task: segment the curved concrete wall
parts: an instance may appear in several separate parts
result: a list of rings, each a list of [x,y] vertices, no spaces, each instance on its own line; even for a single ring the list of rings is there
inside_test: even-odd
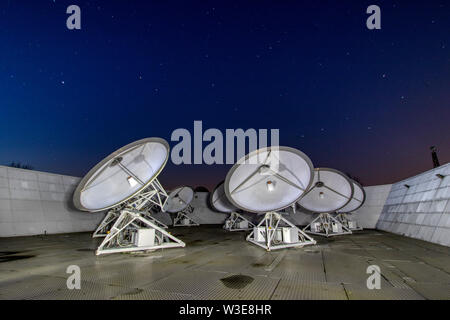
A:
[[[76,210],[72,204],[72,194],[81,178],[0,166],[0,237],[91,231],[95,230],[105,213],[87,213]],[[440,167],[401,181],[392,185],[384,185],[364,187],[367,196],[365,204],[352,215],[363,228],[374,228],[445,245],[450,246],[450,163]],[[191,217],[201,224],[223,224],[228,215],[211,210],[208,205],[208,192],[197,192],[192,203],[194,210]],[[303,226],[311,222],[315,215],[305,213],[298,210],[294,215],[289,207],[286,218],[296,225]],[[170,214],[160,212],[154,216],[169,226],[173,223]],[[251,222],[258,223],[263,216],[254,214],[244,214]]]
[[[72,206],[72,195],[80,179],[79,178],[36,171],[0,166],[0,237],[35,235],[89,231],[93,230],[103,217],[102,213],[93,214],[79,211]]]
[[[393,185],[387,184],[389,185],[381,185],[364,187],[366,194],[366,200],[362,207],[354,212],[351,216],[358,222],[358,225],[366,229],[375,229],[379,218],[383,210],[384,206]]]
[[[444,245],[450,246],[450,163],[393,184],[385,205],[376,225],[377,229],[383,230],[419,239]]]

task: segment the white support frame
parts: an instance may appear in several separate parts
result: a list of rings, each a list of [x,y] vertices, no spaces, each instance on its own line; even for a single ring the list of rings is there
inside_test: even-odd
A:
[[[320,213],[318,217],[314,219],[311,223],[306,226],[303,230],[304,231],[310,234],[318,235],[328,237],[332,236],[348,234],[352,234],[352,231],[345,226],[331,215],[332,214],[326,213]],[[323,232],[317,232],[311,231],[311,225],[317,221],[319,221],[323,230]],[[335,233],[332,229],[332,224],[334,223],[339,224],[342,228],[342,232]]]
[[[335,217],[342,225],[346,226],[349,230],[354,231],[358,231],[363,230],[363,228],[358,226],[356,220],[350,219],[349,215],[350,215],[349,213],[345,213],[341,212],[342,213],[337,213],[337,215]],[[357,226],[356,228],[352,228],[348,225],[350,221],[354,221]]]
[[[128,206],[132,207],[136,209],[141,210],[145,208],[149,208],[155,205],[159,207],[162,210],[168,198],[168,194],[156,178],[147,186],[147,188],[141,192],[134,198],[128,202]]]
[[[97,255],[122,252],[143,251],[165,248],[185,247],[185,243],[158,226],[149,220],[143,217],[141,212],[127,209],[123,209],[111,230],[97,249],[96,254]],[[128,243],[127,245],[122,246],[119,242],[119,236],[124,234],[127,231],[131,231],[140,227],[142,227],[142,225],[147,228],[151,228],[155,229],[156,240],[157,238],[160,242],[152,246],[138,247],[136,245]],[[133,227],[136,225],[140,225],[137,227]]]
[[[252,243],[269,251],[293,247],[302,247],[306,245],[315,245],[316,241],[293,224],[276,212],[268,212],[258,225],[254,228],[252,232],[247,236],[246,240]],[[299,237],[299,241],[294,243],[285,243],[279,244],[273,243],[274,238],[278,229],[283,227],[279,223],[285,223],[290,227],[295,228],[298,232]],[[265,226],[265,242],[259,242],[254,239],[255,228],[262,227],[260,226]]]
[[[145,207],[148,211],[147,213],[143,212],[142,214],[146,216],[150,220],[159,226],[166,229],[169,227],[163,223],[155,218],[151,216],[149,211],[151,207],[158,206],[162,211],[162,209],[168,198],[168,194],[167,193],[157,179],[155,178],[144,191],[139,194],[134,198],[127,203],[127,205],[133,208],[144,209]],[[123,206],[122,206],[109,210],[105,217],[94,232],[92,237],[95,238],[102,237],[106,237],[110,230],[110,227],[114,221],[118,218],[120,214],[120,210]]]
[[[121,213],[116,210],[113,209],[109,211],[108,212],[97,228],[94,232],[92,236],[94,238],[102,237],[106,237],[110,229],[111,224],[115,221],[120,214]]]
[[[194,209],[190,204],[186,207],[186,208],[178,212],[173,221],[173,226],[176,227],[184,226],[187,227],[194,226],[198,226],[201,224],[199,224],[189,216],[187,215],[192,213]],[[188,219],[189,223],[190,224],[183,224],[182,221],[186,219]]]
[[[162,209],[169,196],[156,178],[149,184],[149,186],[135,197],[125,203],[118,212],[118,215],[110,231],[105,236],[105,238],[96,251],[96,255],[121,252],[144,251],[164,248],[185,247],[185,243],[163,229],[165,225],[154,218],[150,216],[149,209],[155,205]],[[130,237],[129,233],[134,232],[140,228],[151,228],[155,229],[155,238],[160,242],[152,246],[142,247],[138,247],[129,241],[121,244],[121,237]]]
[[[252,229],[256,226],[254,224],[240,214],[236,212],[232,212],[229,217],[225,222],[222,228],[228,231],[247,231]],[[248,227],[246,228],[240,228],[236,226],[242,221],[246,221],[248,223]],[[227,222],[230,221],[228,228],[227,226]]]

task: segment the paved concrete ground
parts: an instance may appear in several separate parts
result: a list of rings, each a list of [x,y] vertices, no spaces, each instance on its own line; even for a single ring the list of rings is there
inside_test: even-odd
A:
[[[172,232],[187,243],[187,247],[142,254],[114,254],[98,257],[93,253],[99,241],[87,233],[68,234],[36,237],[0,238],[0,299],[232,299],[450,299],[450,248],[374,230],[363,231],[355,234],[327,239],[316,236],[319,245],[272,252],[268,252],[245,241],[245,233],[229,233],[216,226],[200,226],[202,227],[172,229]],[[66,286],[66,268],[70,265],[78,265],[81,269],[81,290],[68,290]],[[369,265],[379,265],[382,275],[380,290],[368,290],[366,286],[367,277],[366,270]]]

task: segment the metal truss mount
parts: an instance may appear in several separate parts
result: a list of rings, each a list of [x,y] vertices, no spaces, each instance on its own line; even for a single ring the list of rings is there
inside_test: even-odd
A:
[[[352,231],[340,222],[329,213],[320,213],[318,217],[313,220],[310,224],[306,226],[303,230],[304,231],[310,234],[318,235],[328,237],[332,236],[348,234],[352,234]]]
[[[102,237],[106,237],[115,221],[118,217],[120,215],[120,211],[116,209],[111,209],[113,210],[109,210],[104,218],[98,226],[96,230],[94,232],[92,237],[95,238]]]
[[[228,231],[247,231],[252,229],[256,226],[254,224],[240,214],[236,212],[232,212],[230,216],[225,222],[223,228]]]
[[[358,227],[357,221],[350,218],[351,215],[347,213],[338,213],[335,217],[341,224],[349,229],[349,230],[354,231],[358,231],[363,230],[363,228],[359,226]]]
[[[165,248],[185,247],[185,243],[158,226],[154,223],[146,218],[138,211],[127,209],[123,209],[112,228],[96,251],[96,255],[122,252],[143,251],[160,249]],[[150,240],[146,239],[145,243],[141,244],[139,240],[139,232],[142,230],[151,230],[152,236]]]
[[[302,247],[306,245],[315,245],[316,241],[293,224],[276,212],[268,212],[257,226],[253,228],[253,230],[247,237],[247,241],[248,241],[269,251],[293,247]]]
[[[145,190],[123,204],[115,210],[110,210],[102,223],[110,221],[104,225],[109,225],[114,221],[113,226],[104,234],[105,238],[96,251],[97,255],[120,252],[142,251],[153,250],[163,248],[184,247],[185,243],[164,230],[165,225],[150,215],[150,210],[157,206],[161,211],[168,198],[168,195],[157,179],[154,179]],[[109,220],[105,220],[108,216]]]
[[[186,208],[178,212],[174,218],[173,222],[173,226],[175,227],[184,226],[189,226],[187,227],[193,226],[197,226],[201,225],[199,224],[192,219],[189,215],[194,211],[194,208],[190,205],[189,204]]]
[[[95,231],[94,230],[93,238],[104,237],[108,234],[115,220],[119,217],[121,209],[129,206],[133,208],[138,208],[143,210],[142,214],[146,215],[147,218],[156,224],[166,229],[169,227],[150,215],[153,208],[157,208],[161,210],[168,198],[168,195],[157,179],[154,179],[146,189],[134,198],[123,204],[108,211],[108,212]]]

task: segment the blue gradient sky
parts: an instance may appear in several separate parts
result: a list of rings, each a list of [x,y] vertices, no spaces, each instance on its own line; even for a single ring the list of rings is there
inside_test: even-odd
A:
[[[280,128],[280,144],[298,148],[309,155],[315,166],[333,167],[357,177],[366,185],[390,183],[431,168],[432,164],[428,146],[436,145],[441,163],[450,162],[450,3],[445,1],[285,1],[78,1],[11,0],[0,3],[0,36],[2,47],[0,51],[0,164],[7,164],[13,161],[28,163],[38,170],[81,176],[106,155],[125,144],[144,137],[158,136],[169,140],[173,129],[181,128],[193,129],[193,120],[202,120],[204,128]],[[212,186],[224,178],[229,166],[176,166],[170,163],[160,178],[168,187],[183,184]],[[66,7],[71,4],[80,5],[82,13],[82,30],[72,32],[66,28]],[[382,30],[369,31],[366,27],[366,7],[371,4],[379,4],[382,14]]]

